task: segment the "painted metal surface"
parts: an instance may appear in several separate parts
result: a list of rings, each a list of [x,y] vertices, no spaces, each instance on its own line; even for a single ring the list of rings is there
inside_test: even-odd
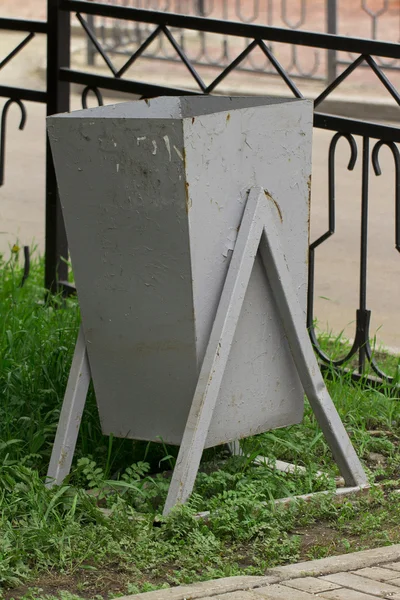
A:
[[[311,102],[301,100],[202,97],[161,99],[123,104],[52,117],[47,121],[80,303],[91,368],[104,434],[180,444],[244,209],[248,190],[258,182],[280,204],[283,241],[305,323],[312,112]],[[205,444],[210,446],[300,421],[303,413],[303,393],[272,293],[258,257],[253,269],[214,414]]]
[[[205,118],[185,121],[186,167],[190,210],[189,217],[197,346],[200,368],[211,331],[230,258],[236,239],[249,189],[255,185],[261,185],[279,202],[282,221],[281,233],[301,305],[306,308],[309,199],[308,183],[311,170],[311,123],[310,104],[301,102],[274,102],[266,106],[212,114]],[[255,434],[302,420],[301,389],[271,288],[264,275],[259,256],[255,262],[228,361],[219,397],[205,446]]]

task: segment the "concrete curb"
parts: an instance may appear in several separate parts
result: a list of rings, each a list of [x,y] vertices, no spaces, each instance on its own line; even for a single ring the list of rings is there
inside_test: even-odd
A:
[[[273,584],[279,582],[281,578],[277,576],[243,577],[239,576],[199,583],[187,586],[180,586],[173,588],[163,589],[151,592],[126,596],[118,599],[120,600],[191,600],[235,592],[236,591],[246,591]]]
[[[233,577],[199,583],[187,586],[182,586],[122,597],[120,600],[194,600],[238,592],[246,592],[293,579],[322,576],[343,572],[354,571],[362,568],[385,564],[400,560],[400,544],[396,545],[327,558],[274,568],[267,571],[266,576],[254,577]]]

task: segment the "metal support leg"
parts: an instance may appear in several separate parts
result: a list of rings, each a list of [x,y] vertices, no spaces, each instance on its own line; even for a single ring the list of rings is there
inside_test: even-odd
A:
[[[228,442],[227,446],[232,456],[243,456],[243,452],[240,445],[240,441],[238,440],[234,440],[236,441]]]
[[[81,326],[76,344],[71,368],[56,435],[54,443],[45,486],[50,487],[61,484],[65,477],[69,474],[77,440],[83,411],[91,378],[90,368],[86,350],[86,345],[82,326]]]
[[[285,256],[282,251],[277,226],[277,204],[260,188],[253,188],[250,192],[207,348],[181,445],[164,509],[164,515],[168,514],[175,504],[185,502],[192,492],[213,413],[217,400],[221,384],[256,255],[260,248],[266,274],[274,294],[294,359],[303,387],[347,485],[366,485],[367,478],[323,381],[306,328],[304,315],[294,289]]]
[[[250,192],[245,211],[238,235],[207,348],[182,441],[164,509],[164,516],[177,504],[185,502],[192,492],[205,443],[234,336],[258,247],[263,224],[257,217],[256,208],[259,193],[258,190]]]
[[[271,286],[289,343],[294,361],[306,395],[347,486],[362,486],[368,483],[366,474],[357,455],[326,387],[313,350],[305,323],[305,318],[294,288],[284,253],[281,246],[274,204],[269,198],[264,204],[265,208],[264,228],[260,245],[260,251],[267,277]]]

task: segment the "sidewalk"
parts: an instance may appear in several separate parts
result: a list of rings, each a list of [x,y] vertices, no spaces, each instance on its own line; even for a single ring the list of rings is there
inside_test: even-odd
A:
[[[281,567],[269,570],[264,577],[233,577],[196,584],[123,597],[119,600],[269,600],[315,600],[321,598],[328,600],[370,600],[383,599],[400,600],[400,544],[388,547],[381,548]]]

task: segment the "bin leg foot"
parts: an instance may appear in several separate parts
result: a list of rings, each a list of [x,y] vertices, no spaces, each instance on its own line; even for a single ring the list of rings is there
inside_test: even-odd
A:
[[[239,440],[235,440],[235,441],[228,442],[227,446],[231,455],[234,456],[243,456],[243,451],[240,445],[240,441]]]
[[[65,477],[69,474],[77,440],[83,411],[91,378],[90,369],[83,330],[81,325],[76,344],[67,386],[54,443],[46,480],[46,486],[50,487],[61,484]]]

